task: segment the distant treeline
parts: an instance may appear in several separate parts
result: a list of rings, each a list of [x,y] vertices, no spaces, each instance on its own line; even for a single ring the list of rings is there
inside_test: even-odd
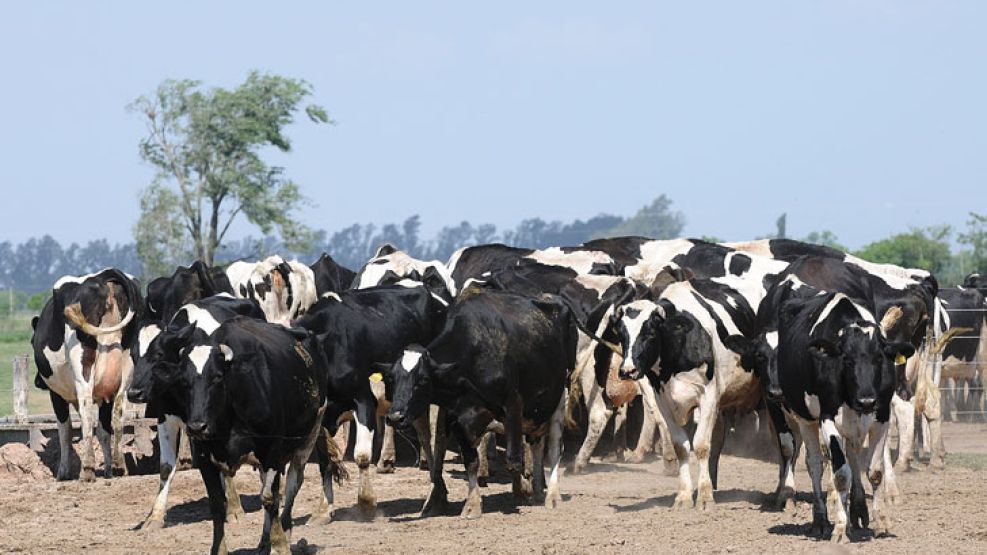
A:
[[[683,215],[671,209],[671,200],[662,195],[630,217],[602,214],[588,219],[569,222],[547,221],[540,218],[526,219],[513,229],[499,230],[492,224],[473,224],[466,221],[442,228],[434,237],[427,239],[420,236],[421,219],[415,214],[403,222],[382,225],[356,224],[332,233],[318,231],[307,249],[302,251],[286,249],[276,237],[248,238],[224,242],[216,257],[217,263],[224,264],[237,260],[255,260],[276,253],[308,262],[314,261],[322,251],[330,253],[338,262],[355,270],[362,266],[380,244],[391,243],[419,258],[445,261],[459,247],[494,242],[536,248],[579,244],[602,236],[640,235],[661,239],[680,237],[686,223]],[[171,269],[147,269],[140,259],[134,242],[111,245],[104,239],[64,247],[48,235],[15,245],[8,241],[0,243],[0,290],[14,289],[19,295],[0,295],[0,315],[10,310],[10,298],[14,299],[14,309],[35,308],[39,299],[28,302],[31,295],[45,296],[57,278],[67,274],[85,274],[111,265],[147,280],[161,274],[170,273]],[[962,248],[954,253],[950,246],[953,230],[948,226],[916,228],[871,243],[853,253],[865,259],[932,271],[944,286],[958,284],[966,274],[975,271],[987,274],[987,217],[971,213],[965,231],[954,234]],[[800,239],[848,251],[831,231],[811,232]],[[785,236],[786,219],[783,214],[775,223],[776,231],[763,237]],[[704,237],[717,242],[722,238]]]

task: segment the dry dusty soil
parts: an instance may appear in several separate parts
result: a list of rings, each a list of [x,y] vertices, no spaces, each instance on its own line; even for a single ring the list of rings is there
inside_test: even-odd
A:
[[[726,455],[721,462],[720,490],[715,493],[717,505],[710,513],[671,509],[676,480],[663,475],[658,460],[643,464],[597,464],[592,474],[563,477],[564,502],[558,510],[515,505],[507,480],[495,480],[484,491],[482,519],[466,521],[455,515],[421,520],[418,513],[428,488],[427,473],[401,466],[395,474],[377,476],[378,514],[372,522],[361,520],[353,507],[357,491],[353,480],[337,488],[337,518],[327,525],[305,525],[318,500],[317,467],[310,464],[295,513],[297,523],[292,539],[294,553],[339,552],[378,553],[531,553],[573,553],[694,552],[717,553],[787,552],[916,553],[987,553],[987,507],[983,504],[987,487],[987,426],[980,424],[951,424],[946,427],[949,464],[943,472],[923,469],[899,476],[903,496],[892,517],[892,536],[874,538],[867,532],[856,532],[850,545],[830,551],[830,544],[807,537],[807,524],[812,516],[805,492],[809,482],[801,461],[797,477],[800,501],[795,512],[773,512],[762,509],[762,502],[775,485],[775,464]],[[166,528],[153,531],[134,530],[148,510],[157,485],[157,476],[138,476],[101,480],[92,483],[41,481],[0,483],[0,553],[202,553],[208,551],[211,527],[203,487],[196,471],[181,472],[173,486]],[[247,516],[227,528],[229,549],[251,554],[261,532],[262,514],[257,496],[258,480],[255,471],[243,468],[236,478]],[[467,490],[460,464],[448,463],[451,509],[457,513]]]

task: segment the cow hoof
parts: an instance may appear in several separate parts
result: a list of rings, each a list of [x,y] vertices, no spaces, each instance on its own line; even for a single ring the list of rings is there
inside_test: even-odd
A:
[[[688,509],[693,507],[693,502],[691,492],[688,494],[678,494],[675,498],[673,508],[678,510],[683,509]]]
[[[679,467],[677,459],[664,459],[663,470],[663,474],[666,476],[677,476],[679,473]]]
[[[512,492],[515,497],[522,500],[530,498],[533,494],[533,490],[531,482],[528,478],[519,475],[515,475],[512,485]]]
[[[558,508],[561,504],[562,499],[560,493],[556,490],[550,492],[545,496],[544,506],[548,509],[554,509]]]
[[[422,510],[422,516],[425,517],[444,516],[448,511],[448,501],[445,495],[441,496],[430,496],[426,502]]]
[[[418,469],[420,470],[427,471],[429,470],[429,466],[427,460],[423,458],[421,458],[418,463]]]
[[[698,508],[703,512],[709,512],[714,509],[716,504],[711,494],[710,496],[697,499],[696,506]]]
[[[126,475],[126,469],[123,467],[116,466],[112,469],[112,473],[113,477],[122,477]]]
[[[895,480],[889,480],[882,486],[885,488],[884,493],[884,500],[893,506],[898,505],[900,500],[900,492]]]
[[[330,507],[311,516],[306,525],[326,525],[330,523],[334,516],[334,507]]]
[[[82,482],[95,482],[95,472],[93,468],[83,468],[80,473],[79,480]]]
[[[484,488],[488,487],[488,476],[478,476],[477,479],[477,483],[479,487],[483,487]]]
[[[913,469],[910,460],[899,460],[893,467],[895,473],[902,473],[911,472]]]
[[[939,456],[934,456],[930,459],[929,466],[934,470],[942,470],[945,468],[945,464],[943,458]]]
[[[358,510],[364,518],[371,519],[375,516],[376,510],[376,500],[373,498],[358,498],[357,505]]]
[[[788,487],[784,487],[775,492],[773,499],[773,506],[776,511],[783,512],[789,508],[795,509],[794,490]]]
[[[390,474],[395,472],[395,467],[393,461],[383,461],[378,463],[376,471],[379,474]]]
[[[244,513],[241,511],[228,511],[225,518],[225,524],[234,524],[239,523],[240,517]]]
[[[875,537],[885,536],[890,534],[890,527],[888,518],[880,511],[875,511],[873,517],[873,524],[872,529],[874,533]]]
[[[633,463],[638,464],[644,462],[648,453],[636,451],[632,451],[625,455],[624,461],[628,463]]]
[[[475,494],[470,494],[467,498],[461,513],[461,517],[468,519],[474,519],[478,518],[482,515],[481,496],[476,492]]]
[[[853,528],[858,530],[868,528],[869,524],[869,519],[868,510],[864,499],[855,500],[851,501],[851,505],[849,515],[850,519],[850,523]]]
[[[141,524],[141,530],[159,530],[164,528],[164,524],[163,520],[154,519],[156,520],[148,520]]]

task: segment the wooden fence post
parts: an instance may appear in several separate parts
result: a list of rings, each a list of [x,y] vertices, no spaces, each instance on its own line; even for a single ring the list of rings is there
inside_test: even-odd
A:
[[[19,422],[23,422],[27,420],[28,414],[28,380],[29,356],[25,354],[14,357],[12,362],[13,366],[12,380],[13,384],[13,410],[15,419]]]

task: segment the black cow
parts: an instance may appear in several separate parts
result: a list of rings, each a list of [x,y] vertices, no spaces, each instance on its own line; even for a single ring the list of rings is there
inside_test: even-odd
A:
[[[386,405],[378,407],[378,398],[384,399],[382,386],[375,392],[375,383],[371,379],[378,365],[389,365],[401,358],[405,346],[414,343],[425,343],[434,338],[443,323],[448,303],[438,295],[446,290],[440,280],[438,292],[420,284],[407,283],[344,291],[334,298],[323,298],[296,324],[320,334],[329,363],[330,404],[326,412],[326,427],[334,434],[342,418],[353,412],[357,427],[354,457],[359,469],[361,486],[358,496],[359,507],[366,513],[372,513],[376,503],[370,480],[370,470],[373,442],[379,411],[386,410]],[[393,470],[393,443],[389,449],[385,446],[378,466],[382,471]],[[428,444],[427,438],[421,437],[423,446]],[[330,485],[328,500],[332,502]]]
[[[446,265],[457,290],[461,290],[467,286],[469,280],[484,280],[492,274],[516,265],[524,257],[531,254],[535,250],[526,248],[516,247],[495,243],[461,248],[453,253]]]
[[[355,272],[337,263],[331,256],[326,253],[322,253],[318,260],[310,266],[314,276],[314,281],[317,295],[320,299],[330,293],[338,293],[350,288],[356,276]]]
[[[261,502],[265,510],[264,526],[259,548],[263,552],[290,553],[291,514],[294,501],[303,479],[304,469],[321,430],[322,417],[326,406],[328,366],[318,338],[306,330],[290,329],[250,317],[238,316],[221,324],[212,337],[213,349],[205,361],[200,379],[194,382],[187,426],[193,441],[193,454],[207,489],[213,525],[212,553],[226,553],[224,523],[227,499],[220,474],[232,476],[248,458],[253,459],[261,474],[262,482]],[[278,520],[281,475],[289,462],[284,509]]]
[[[202,371],[212,351],[210,337],[222,323],[240,315],[264,320],[264,314],[253,300],[234,298],[226,293],[194,301],[180,308],[167,325],[149,324],[141,330],[138,349],[136,349],[134,377],[127,393],[129,401],[154,406],[158,416],[158,441],[160,450],[159,491],[149,515],[142,524],[142,529],[163,527],[169,489],[178,468],[178,454],[179,438],[191,411],[192,384],[201,379]],[[234,522],[243,512],[231,478],[227,480],[229,520]]]
[[[129,375],[130,355],[144,307],[139,284],[134,278],[117,269],[105,269],[97,273],[79,277],[65,276],[55,283],[51,298],[45,305],[40,315],[32,320],[33,333],[31,341],[38,373],[34,383],[39,389],[48,390],[58,425],[60,456],[57,478],[62,481],[69,478],[69,454],[72,450],[69,404],[75,405],[80,415],[82,432],[81,481],[95,480],[93,430],[103,450],[105,475],[122,474],[124,469],[119,443],[121,435],[122,397],[125,377]]]
[[[460,300],[450,309],[444,329],[426,348],[410,346],[403,358],[384,373],[394,397],[388,418],[405,427],[427,412],[429,404],[437,404],[448,413],[446,424],[458,441],[469,478],[469,493],[462,512],[464,517],[477,517],[482,513],[478,482],[477,444],[494,420],[502,422],[506,438],[507,469],[514,475],[515,495],[525,495],[523,472],[523,439],[538,441],[532,450],[534,471],[534,493],[540,497],[544,483],[543,465],[544,439],[548,435],[548,455],[551,472],[545,504],[553,508],[561,501],[558,483],[566,380],[574,365],[577,338],[575,322],[567,306],[556,297],[534,299],[505,292],[469,288],[460,295]],[[447,492],[442,475],[445,439],[437,436],[431,469],[432,490],[423,510],[424,514],[443,514],[447,508]]]
[[[196,261],[189,267],[179,266],[170,277],[160,277],[150,282],[147,287],[146,303],[147,307],[145,317],[151,321],[162,323],[167,323],[181,307],[193,301],[221,293],[233,293],[228,279],[223,279],[219,284],[215,279],[216,273],[201,261]],[[225,278],[225,272],[219,272]]]
[[[792,299],[783,304],[779,311],[778,372],[785,408],[793,413],[805,442],[814,495],[812,530],[821,535],[828,524],[827,508],[822,485],[823,457],[825,453],[833,468],[832,496],[837,512],[832,537],[834,541],[846,540],[847,506],[849,492],[850,517],[854,527],[868,526],[869,520],[860,473],[866,470],[868,478],[874,488],[874,518],[876,531],[885,531],[889,523],[880,486],[883,476],[883,454],[895,385],[894,364],[896,357],[913,355],[914,349],[909,343],[889,342],[871,311],[860,301],[856,301],[841,293],[829,293],[805,299]],[[820,431],[823,435],[821,450]]]

